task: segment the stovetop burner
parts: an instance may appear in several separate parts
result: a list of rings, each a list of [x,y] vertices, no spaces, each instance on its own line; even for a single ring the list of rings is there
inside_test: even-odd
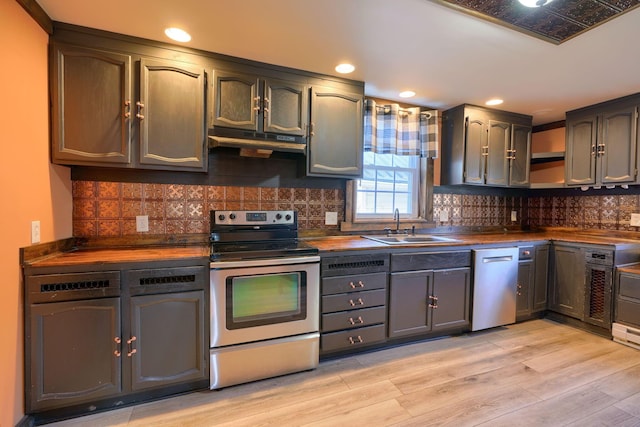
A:
[[[240,260],[249,259],[287,257],[318,254],[318,249],[298,240],[297,211],[211,211],[211,233],[210,237],[211,245],[211,261],[238,259]]]

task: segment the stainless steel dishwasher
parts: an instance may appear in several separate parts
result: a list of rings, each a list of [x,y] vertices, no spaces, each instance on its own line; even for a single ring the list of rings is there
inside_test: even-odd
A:
[[[516,304],[518,261],[518,248],[513,246],[508,248],[484,249],[474,250],[474,277],[472,315],[472,330],[475,331],[513,323],[516,319]]]

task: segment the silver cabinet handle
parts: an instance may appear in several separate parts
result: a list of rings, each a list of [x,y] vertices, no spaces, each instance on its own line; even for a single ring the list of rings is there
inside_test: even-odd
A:
[[[349,300],[349,303],[352,307],[358,305],[364,305],[364,300],[363,302],[362,298],[359,298],[355,301],[352,299]]]
[[[262,97],[258,96],[254,98],[254,100],[255,102],[253,110],[255,111],[256,116],[259,115],[260,109],[260,102],[261,98]]]
[[[128,357],[132,357],[132,355],[137,353],[137,349],[133,348],[133,347],[132,343],[136,341],[137,340],[137,336],[133,336],[126,342],[128,346],[129,351],[128,349],[127,355]]]
[[[364,340],[363,340],[361,336],[357,336],[356,338],[350,336],[349,339],[350,344],[352,345],[356,344],[363,343]]]
[[[137,108],[137,112],[136,117],[142,120],[144,119],[144,115],[142,113],[142,109],[144,108],[144,104],[143,103],[138,101],[137,103],[136,101]]]
[[[121,338],[119,337],[114,337],[114,341],[117,345],[117,347],[115,351],[114,349],[114,354],[116,357],[120,357],[121,355]]]
[[[352,325],[355,325],[356,323],[361,324],[365,323],[364,322],[363,318],[360,316],[358,316],[358,318],[354,320],[351,316],[349,319],[349,323]]]
[[[125,118],[129,118],[131,115],[131,102],[128,100],[124,102],[125,110],[124,116]]]

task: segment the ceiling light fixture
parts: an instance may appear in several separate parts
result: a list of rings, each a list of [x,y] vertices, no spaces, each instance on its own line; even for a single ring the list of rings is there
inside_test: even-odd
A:
[[[533,8],[534,7],[540,7],[548,4],[552,2],[554,0],[517,0],[524,6]]]
[[[504,102],[502,99],[495,98],[493,99],[487,100],[485,104],[491,106],[499,105],[503,103]]]
[[[347,63],[343,63],[336,66],[335,69],[338,73],[345,74],[351,73],[355,70],[355,66],[351,64]]]
[[[414,96],[415,96],[416,93],[414,91],[406,90],[408,91],[404,91],[400,93],[399,92],[399,97],[404,98],[410,98]]]
[[[189,34],[185,31],[181,29],[174,27],[170,27],[172,28],[166,28],[164,32],[166,36],[175,41],[182,42],[189,42],[191,39],[191,35]]]

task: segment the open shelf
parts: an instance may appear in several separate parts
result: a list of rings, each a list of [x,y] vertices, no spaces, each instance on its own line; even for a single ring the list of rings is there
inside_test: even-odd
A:
[[[532,153],[531,158],[531,163],[534,164],[549,162],[558,161],[563,160],[565,156],[565,151],[558,151],[556,152],[548,152]]]

